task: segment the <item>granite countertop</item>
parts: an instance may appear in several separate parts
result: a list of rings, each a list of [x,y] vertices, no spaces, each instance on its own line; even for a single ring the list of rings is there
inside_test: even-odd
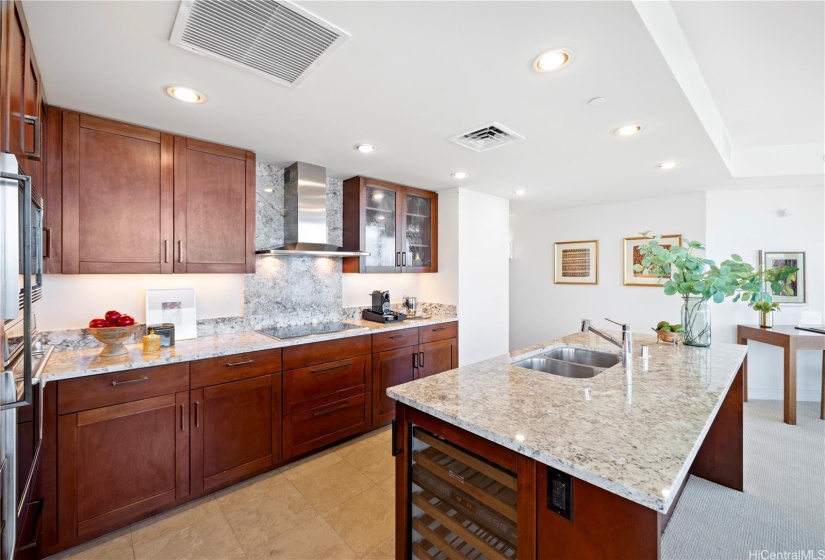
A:
[[[746,346],[716,342],[709,349],[655,344],[655,335],[635,335],[634,358],[630,369],[619,364],[590,379],[568,378],[510,365],[516,361],[542,353],[562,344],[615,353],[619,349],[591,333],[578,333],[388,389],[387,394],[400,402],[659,512],[667,512],[746,354]],[[650,345],[650,355],[646,368],[637,353],[640,344]]]
[[[43,375],[44,383],[72,378],[203,359],[242,353],[265,350],[376,333],[457,321],[458,317],[433,315],[427,319],[409,319],[399,323],[379,323],[362,320],[346,321],[361,328],[340,332],[285,339],[278,339],[253,331],[200,337],[192,340],[177,341],[175,347],[163,348],[159,354],[145,355],[142,351],[142,346],[138,344],[127,345],[128,354],[110,358],[99,357],[102,347],[53,353]]]

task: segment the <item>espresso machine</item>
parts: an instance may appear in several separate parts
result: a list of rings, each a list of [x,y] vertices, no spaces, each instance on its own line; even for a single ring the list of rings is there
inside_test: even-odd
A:
[[[403,313],[391,311],[390,296],[389,291],[374,290],[371,294],[372,300],[372,304],[371,308],[362,310],[362,319],[383,323],[399,321],[402,321],[408,317]]]

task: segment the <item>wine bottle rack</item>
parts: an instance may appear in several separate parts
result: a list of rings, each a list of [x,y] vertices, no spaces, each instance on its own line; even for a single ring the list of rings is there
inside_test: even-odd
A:
[[[421,560],[476,559],[507,560],[516,558],[517,514],[517,480],[514,474],[415,426],[413,431],[412,502],[413,557]]]

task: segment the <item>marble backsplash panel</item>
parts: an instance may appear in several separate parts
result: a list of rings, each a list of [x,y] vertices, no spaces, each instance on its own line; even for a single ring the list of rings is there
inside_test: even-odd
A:
[[[360,319],[362,307],[342,308],[342,264],[339,258],[317,257],[257,257],[255,274],[244,274],[244,316],[197,320],[198,336],[234,333],[268,327],[323,322]],[[256,164],[256,249],[277,247],[284,243],[284,169],[273,165]],[[341,245],[343,228],[343,181],[327,178],[327,234],[329,243]],[[55,345],[58,351],[92,348],[101,345],[86,329],[40,332],[44,343]],[[423,314],[455,315],[455,307],[421,302],[420,307]],[[143,329],[139,329],[128,343],[137,343],[145,333]]]

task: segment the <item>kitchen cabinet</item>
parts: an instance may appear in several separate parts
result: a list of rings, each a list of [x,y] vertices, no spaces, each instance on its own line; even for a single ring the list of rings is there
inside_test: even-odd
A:
[[[174,271],[194,273],[255,273],[255,153],[184,137],[175,137],[174,167],[175,243]]]
[[[255,155],[251,152],[173,135],[155,130],[85,114],[50,107],[46,133],[47,145],[47,240],[56,261],[48,265],[49,272],[78,273],[200,273],[210,272],[237,273],[254,272]],[[56,228],[60,234],[49,235]]]
[[[176,364],[68,380],[58,382],[57,463],[58,530],[61,541],[84,540],[123,526],[140,518],[168,507],[189,494],[189,364]]]
[[[452,322],[430,326],[393,331],[373,335],[373,413],[375,427],[390,423],[395,414],[395,400],[386,395],[387,388],[421,378],[433,375],[458,367],[457,323]]]
[[[222,357],[194,362],[190,365],[191,387],[190,395],[191,457],[191,493],[210,492],[266,470],[280,461],[281,415],[281,351],[279,349]]]
[[[17,0],[4,0],[0,5],[2,12],[0,23],[0,91],[0,125],[3,151],[15,154],[18,158],[21,167],[25,173],[33,174],[32,165],[26,165],[25,160],[39,161],[41,152],[42,96],[40,76],[21,3]]]
[[[368,334],[355,337],[305,344],[284,348],[284,400],[283,449],[284,459],[290,459],[320,448],[350,436],[362,433],[372,427],[371,404],[372,378],[370,374],[371,353],[371,338]]]
[[[343,259],[343,272],[378,273],[426,272],[437,272],[438,252],[438,197],[437,193],[363,177],[355,177],[344,181],[343,206],[343,245],[345,249],[367,251],[370,255],[359,257],[347,257]]]

